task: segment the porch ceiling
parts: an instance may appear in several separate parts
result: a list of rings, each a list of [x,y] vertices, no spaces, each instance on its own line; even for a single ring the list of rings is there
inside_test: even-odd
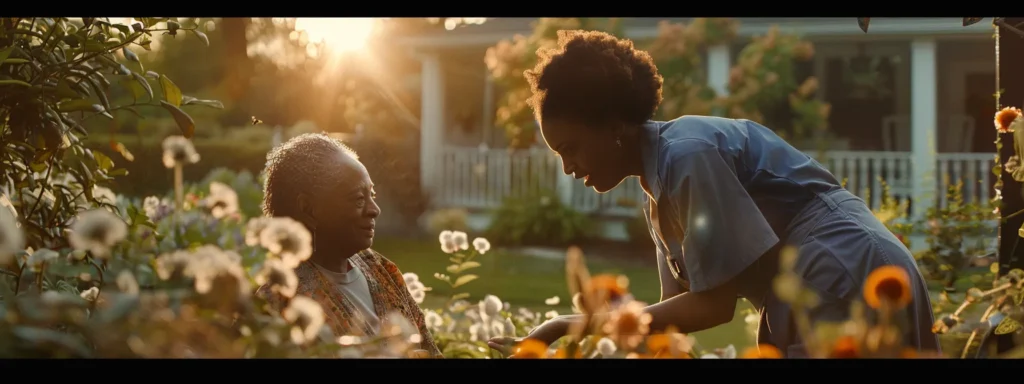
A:
[[[467,26],[450,31],[404,37],[397,39],[401,44],[417,48],[437,48],[491,45],[501,40],[510,38],[517,34],[529,34],[534,18],[497,18],[480,25]],[[838,37],[863,35],[854,18],[738,18],[740,23],[739,36],[751,36],[765,34],[773,26],[778,26],[781,31],[800,34],[810,37]],[[991,34],[991,25],[986,22],[978,23],[968,27],[962,27],[960,18],[873,18],[869,33],[874,36],[911,35],[980,35]],[[657,35],[658,21],[686,22],[692,18],[625,18],[624,23],[627,36],[634,39],[651,38]]]

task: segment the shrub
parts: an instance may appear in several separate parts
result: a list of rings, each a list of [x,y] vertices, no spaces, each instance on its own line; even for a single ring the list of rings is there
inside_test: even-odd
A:
[[[586,216],[563,204],[557,195],[549,190],[518,197],[508,197],[493,215],[493,219],[487,231],[488,237],[500,245],[549,245],[560,246],[587,239],[591,228]]]

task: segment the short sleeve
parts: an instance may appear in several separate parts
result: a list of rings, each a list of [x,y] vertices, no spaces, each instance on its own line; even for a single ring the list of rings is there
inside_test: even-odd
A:
[[[670,201],[673,217],[663,219],[672,222],[681,233],[683,259],[692,292],[700,292],[716,288],[737,276],[778,243],[779,239],[741,183],[734,168],[712,144],[690,141],[674,148],[670,145],[661,168],[664,172],[663,200]]]

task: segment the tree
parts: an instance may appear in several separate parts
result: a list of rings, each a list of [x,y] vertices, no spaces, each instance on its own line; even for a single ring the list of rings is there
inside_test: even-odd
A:
[[[812,130],[825,129],[830,106],[813,98],[818,82],[814,77],[799,81],[791,65],[794,60],[809,60],[813,55],[813,46],[797,36],[784,34],[773,28],[766,36],[754,38],[741,52],[730,73],[729,95],[719,95],[707,85],[707,76],[701,53],[713,45],[730,43],[736,39],[737,20],[722,18],[695,18],[689,24],[661,22],[658,37],[645,44],[637,44],[653,56],[664,79],[663,102],[657,113],[657,118],[670,119],[685,114],[711,114],[718,111],[729,117],[757,120],[791,137],[803,138]],[[506,93],[500,101],[496,122],[505,129],[513,148],[526,148],[535,142],[535,122],[526,101],[531,95],[522,73],[536,64],[536,50],[556,46],[558,29],[586,29],[599,30],[622,36],[616,19],[558,19],[544,18],[536,23],[532,34],[527,37],[519,36],[500,42],[488,51],[485,61],[497,83],[504,87]]]
[[[204,41],[208,39],[197,27],[194,19],[158,18],[142,18],[130,25],[111,22],[102,18],[1,18],[0,25],[0,151],[0,181],[3,191],[0,202],[15,213],[26,232],[28,246],[56,249],[65,245],[65,227],[78,211],[93,206],[108,206],[113,202],[103,198],[96,187],[107,183],[126,172],[115,168],[115,160],[105,154],[89,150],[81,143],[89,133],[82,122],[98,118],[113,119],[115,114],[130,113],[138,115],[141,108],[161,109],[175,120],[185,137],[193,137],[196,125],[184,108],[197,105],[221,107],[218,101],[196,99],[186,95],[166,76],[143,68],[134,49],[148,49],[154,35],[160,33],[171,35],[189,33]],[[111,141],[111,148],[122,155],[120,159],[131,161],[133,157],[119,142]],[[112,97],[119,92],[128,95],[127,99]]]

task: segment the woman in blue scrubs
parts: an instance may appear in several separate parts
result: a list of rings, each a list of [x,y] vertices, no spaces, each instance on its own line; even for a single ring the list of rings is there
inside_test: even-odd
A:
[[[661,302],[645,308],[652,316],[652,332],[672,326],[684,334],[707,329],[732,321],[738,296],[746,298],[761,311],[758,342],[774,345],[788,357],[808,356],[793,322],[790,306],[774,295],[772,281],[779,271],[779,250],[785,245],[795,246],[798,254],[795,269],[805,286],[817,292],[820,304],[808,313],[812,322],[846,320],[852,302],[862,299],[865,280],[874,269],[891,264],[904,268],[910,276],[911,303],[906,308],[906,345],[920,350],[939,351],[938,339],[930,330],[934,320],[927,289],[910,251],[877,219],[863,201],[843,188],[827,169],[777,136],[773,131],[753,121],[701,116],[686,116],[665,122],[651,120],[662,99],[662,79],[648,53],[635,49],[632,43],[601,32],[561,31],[558,51],[542,58],[534,70],[525,72],[533,91],[531,103],[547,145],[561,157],[564,171],[600,193],[608,192],[628,177],[638,177],[647,197],[645,212],[657,253],[662,289]],[[564,316],[545,323],[526,336],[550,344],[565,334],[576,316]],[[494,348],[506,351],[515,340],[499,338],[488,342]]]

